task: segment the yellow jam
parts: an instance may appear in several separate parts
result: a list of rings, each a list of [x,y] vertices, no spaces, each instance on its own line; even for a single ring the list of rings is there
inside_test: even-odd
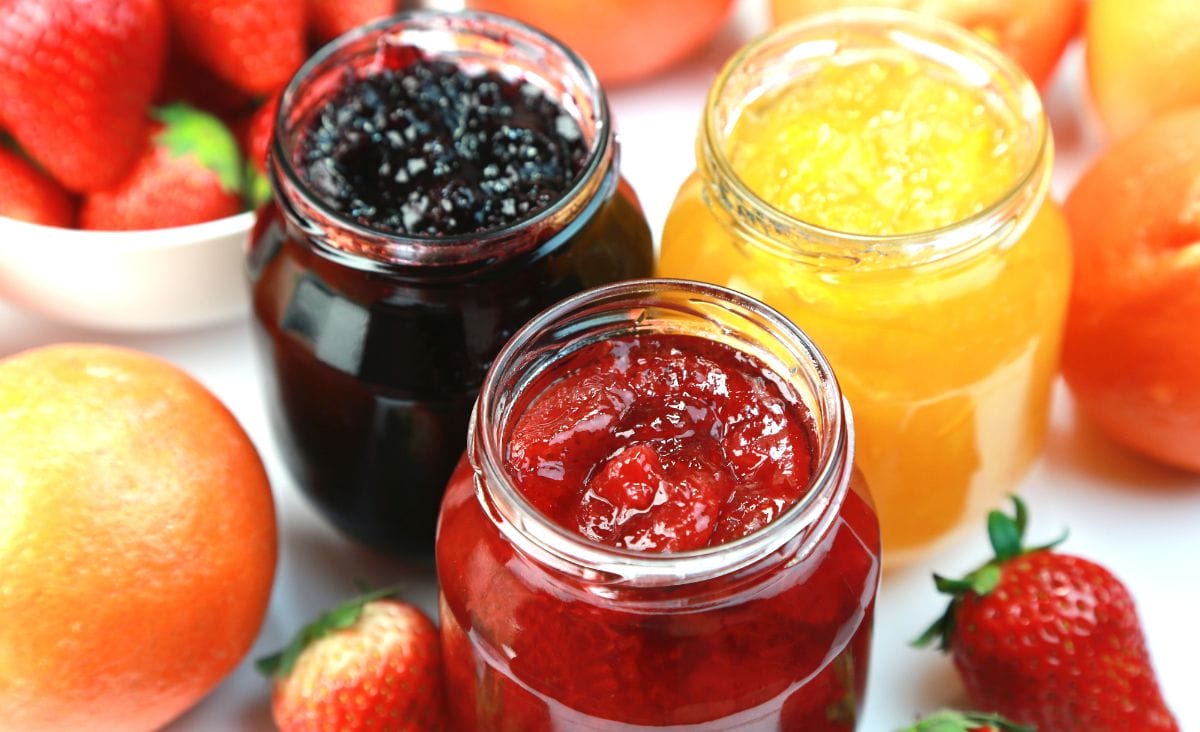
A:
[[[1050,160],[1036,161],[1037,143],[1000,102],[926,59],[905,60],[893,52],[884,59],[844,64],[835,54],[813,72],[745,103],[723,132],[723,144],[702,148],[702,167],[681,188],[664,228],[659,275],[708,281],[740,290],[773,305],[804,329],[827,355],[854,413],[857,459],[878,505],[887,565],[913,560],[1016,489],[1043,446],[1051,384],[1055,376],[1070,273],[1070,246],[1062,215],[1037,187],[1045,175],[1024,176],[1035,167],[1048,175]],[[1034,186],[1024,207],[969,247],[951,256],[930,256],[929,240],[940,241],[1021,187]],[[806,224],[859,236],[829,235],[811,247],[768,215],[772,208],[789,216],[802,234]],[[729,171],[761,200],[757,204],[724,205],[718,191],[730,189]],[[846,256],[828,241],[844,242]]]
[[[1016,121],[995,107],[980,89],[939,78],[914,59],[827,65],[794,84],[764,95],[743,111],[727,141],[726,154],[741,180],[764,201],[792,216],[825,229],[856,234],[895,235],[940,229],[980,212],[1010,189],[1020,172],[1011,150],[1017,131]]]

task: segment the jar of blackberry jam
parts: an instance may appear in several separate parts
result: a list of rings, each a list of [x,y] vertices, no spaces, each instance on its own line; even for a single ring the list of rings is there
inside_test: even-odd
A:
[[[259,350],[265,367],[269,410],[282,453],[300,485],[339,529],[373,548],[401,556],[431,555],[438,504],[447,479],[463,450],[471,407],[493,356],[518,327],[552,302],[591,286],[651,273],[652,237],[636,197],[621,176],[607,101],[593,73],[574,53],[519,22],[483,13],[405,13],[352,32],[328,45],[303,67],[282,95],[271,152],[270,173],[275,202],[260,213],[248,260]]]
[[[794,324],[755,300],[723,288],[676,280],[640,280],[593,289],[552,307],[520,330],[495,359],[475,408],[466,455],[448,484],[439,521],[437,561],[444,670],[455,730],[852,730],[861,710],[880,563],[878,523],[868,493],[853,465],[854,439],[850,413],[824,357]]]

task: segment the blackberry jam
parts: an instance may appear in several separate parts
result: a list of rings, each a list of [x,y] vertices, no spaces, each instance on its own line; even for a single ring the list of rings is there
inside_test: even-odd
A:
[[[429,556],[433,550],[434,526],[443,489],[465,445],[470,410],[492,359],[513,332],[546,306],[587,287],[649,274],[652,268],[651,234],[636,198],[621,176],[607,102],[592,72],[569,50],[521,23],[483,13],[408,12],[352,32],[328,45],[302,68],[283,95],[270,158],[274,201],[260,212],[248,257],[258,348],[264,369],[269,412],[281,452],[302,489],[340,530],[377,550],[400,556]]]
[[[542,210],[567,191],[581,170],[587,151],[577,122],[533,84],[507,79],[495,72],[468,73],[452,62],[425,59],[418,48],[398,48],[390,53],[401,62],[363,77],[347,69],[345,86],[325,105],[302,140],[299,153],[302,177],[327,205],[363,225],[403,235],[429,237],[464,235],[509,226]]]

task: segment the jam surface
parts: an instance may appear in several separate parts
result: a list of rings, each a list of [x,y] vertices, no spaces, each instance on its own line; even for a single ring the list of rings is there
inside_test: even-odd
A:
[[[812,419],[806,408],[772,370],[753,356],[719,342],[683,334],[643,334],[585,345],[544,380],[555,379],[541,390],[518,419],[510,439],[508,465],[519,489],[543,514],[590,539],[613,546],[647,552],[683,551],[731,541],[764,527],[798,501],[807,489],[812,473]]]
[[[998,201],[1015,184],[1025,161],[1018,152],[1019,122],[1001,110],[985,89],[952,79],[914,58],[827,65],[751,103],[738,119],[726,148],[738,176],[767,203],[795,218],[835,231],[871,235],[897,235],[937,229],[966,219]]]
[[[311,189],[330,207],[370,228],[415,237],[454,236],[501,228],[528,218],[560,198],[572,185],[583,168],[588,149],[577,121],[533,83],[508,79],[494,72],[469,73],[453,62],[421,58],[417,49],[391,49],[381,63],[362,74],[347,70],[345,82],[315,114],[297,152],[297,167]],[[398,69],[387,65],[400,57]]]

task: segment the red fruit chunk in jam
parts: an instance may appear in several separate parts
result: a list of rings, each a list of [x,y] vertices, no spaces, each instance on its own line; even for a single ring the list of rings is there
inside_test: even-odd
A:
[[[613,546],[648,552],[677,552],[727,542],[763,528],[803,497],[812,474],[812,418],[797,396],[761,361],[729,346],[690,335],[645,334],[599,342],[580,349],[544,380],[513,429],[507,463],[518,487],[533,505],[558,523],[590,539]]]

